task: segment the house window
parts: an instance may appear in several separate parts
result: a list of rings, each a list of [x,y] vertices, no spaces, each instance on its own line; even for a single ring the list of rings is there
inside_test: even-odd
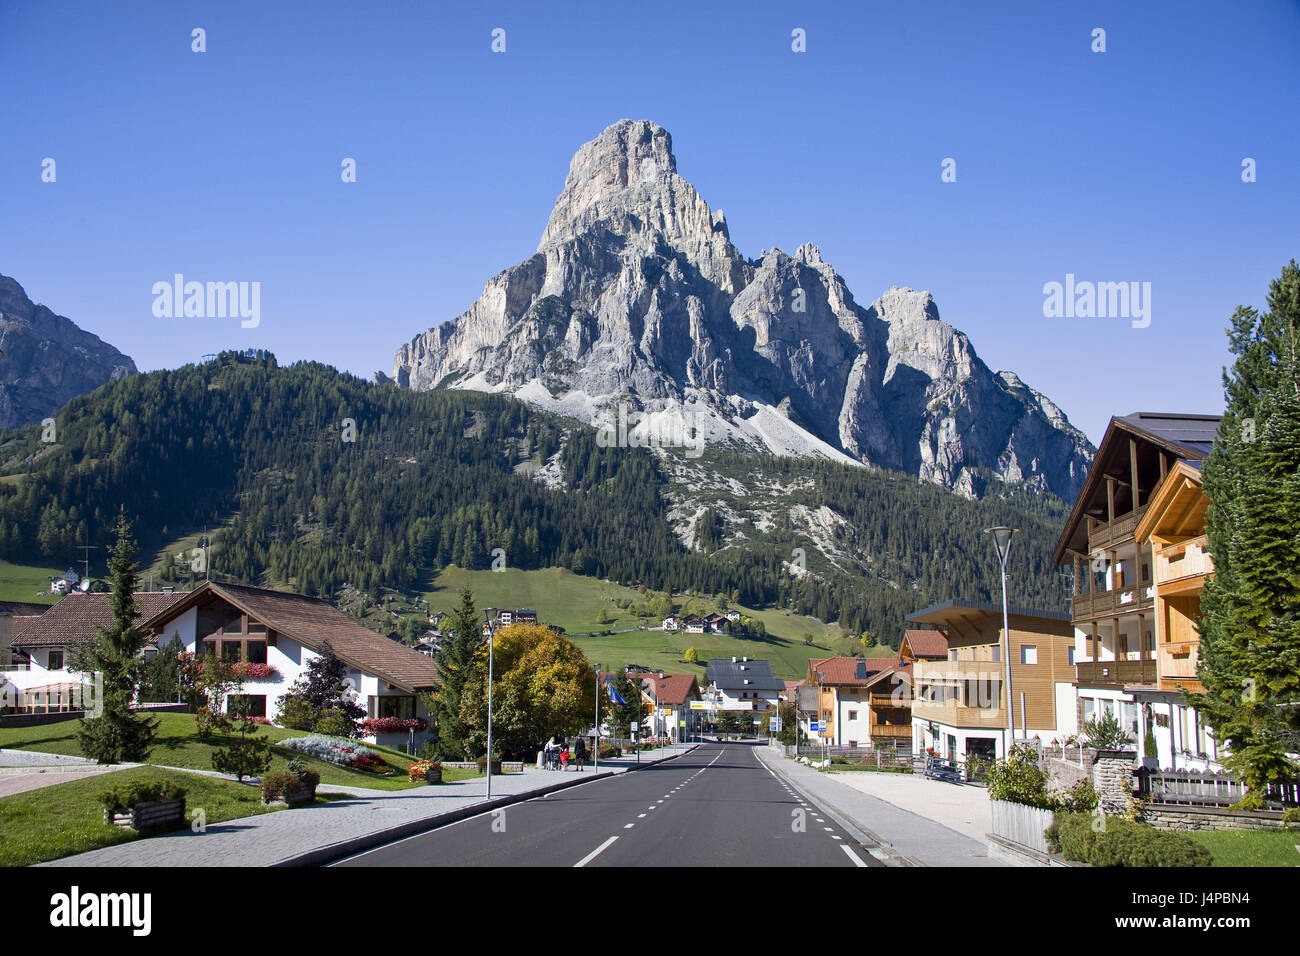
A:
[[[249,717],[266,717],[266,695],[255,695],[233,694],[228,697],[227,706],[227,713],[231,715],[243,715]]]
[[[990,660],[993,662],[1000,662],[1001,658],[1001,645],[990,645]]]
[[[1075,659],[1076,649],[1070,646],[1067,650],[1068,666],[1074,667],[1076,662]]]
[[[48,670],[60,670],[64,668],[64,650],[50,650],[48,657]]]
[[[377,712],[375,716],[383,718],[395,718],[407,719],[415,717],[415,698],[411,696],[384,696],[377,698]]]
[[[1021,645],[1021,663],[1027,665],[1034,665],[1038,663],[1037,648],[1035,645]]]
[[[850,721],[856,721],[858,718],[858,712],[855,710],[849,710],[847,718]]]
[[[247,654],[247,660],[251,663],[258,663],[263,664],[267,662],[267,645],[265,641],[251,640],[246,644]]]
[[[235,641],[225,641],[221,643],[221,651],[220,656],[222,661],[229,662],[239,662],[241,659],[241,642]]]
[[[1083,722],[1086,723],[1094,719],[1095,711],[1095,700],[1091,698],[1082,698],[1081,701],[1083,709]]]

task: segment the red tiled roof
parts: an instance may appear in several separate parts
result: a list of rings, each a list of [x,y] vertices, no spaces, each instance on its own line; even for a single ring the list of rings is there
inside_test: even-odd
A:
[[[913,630],[909,629],[905,631],[904,637],[914,657],[939,659],[946,658],[949,650],[946,636],[940,631],[932,629],[921,629]]]
[[[282,633],[316,652],[327,642],[340,660],[406,691],[434,687],[440,683],[436,665],[432,658],[370,630],[325,601],[293,593],[239,585],[206,582],[193,592],[183,595],[187,603],[169,607],[145,622],[152,628],[163,627],[186,607],[198,602],[209,593],[219,596],[277,632]]]
[[[90,644],[97,640],[96,626],[109,627],[113,622],[110,593],[88,593],[74,592],[65,596],[25,627],[12,640],[13,648],[64,647]],[[137,626],[186,597],[186,593],[136,592],[134,598],[139,612],[134,622]]]
[[[837,685],[860,686],[866,685],[883,671],[892,668],[896,662],[891,658],[871,658],[836,657],[823,659],[813,659],[809,661],[810,672],[815,676],[820,673],[820,684],[825,685]]]
[[[657,674],[646,675],[644,681],[652,686],[651,694],[657,696],[658,704],[671,706],[685,704],[688,700],[699,697],[699,689],[694,675],[686,674],[666,674],[661,677]]]

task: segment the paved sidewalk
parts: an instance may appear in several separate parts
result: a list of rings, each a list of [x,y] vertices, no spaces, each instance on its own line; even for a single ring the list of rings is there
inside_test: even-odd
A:
[[[41,865],[83,867],[128,866],[268,866],[292,860],[315,851],[399,827],[430,829],[439,825],[439,818],[466,812],[486,802],[484,777],[400,791],[373,791],[348,786],[320,787],[321,792],[346,792],[357,799],[337,800],[209,825],[203,833],[181,830],[72,856]],[[493,803],[500,798],[522,799],[560,783],[577,784],[582,778],[596,779],[595,773],[559,772],[526,768],[523,773],[493,776]],[[642,754],[642,766],[688,752],[688,745]],[[600,761],[601,774],[627,772],[628,760]]]
[[[827,810],[836,814],[881,847],[888,863],[896,865],[945,866],[1004,866],[1000,861],[990,858],[985,843],[910,810],[902,808],[841,781],[838,776],[823,773],[784,757],[778,750],[768,747],[757,747],[756,752],[760,760],[775,772],[787,778]]]
[[[987,789],[931,779],[919,774],[858,772],[836,773],[834,778],[857,790],[924,817],[967,836],[983,844],[992,828],[991,805]]]

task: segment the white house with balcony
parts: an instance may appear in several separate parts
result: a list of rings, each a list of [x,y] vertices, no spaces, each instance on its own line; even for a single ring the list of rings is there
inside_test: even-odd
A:
[[[412,723],[421,726],[413,735],[417,744],[427,738],[427,712],[421,696],[438,687],[437,667],[429,657],[367,629],[327,602],[301,595],[239,585],[206,582],[187,593],[142,592],[135,595],[140,612],[137,626],[150,636],[152,653],[179,639],[183,652],[202,658],[210,654],[238,666],[244,677],[243,686],[224,703],[228,713],[236,704],[251,715],[277,721],[277,701],[327,648],[347,666],[347,686],[374,724],[369,740],[399,749],[410,741]],[[108,594],[67,595],[14,639],[14,647],[30,655],[31,665],[25,673],[9,672],[7,676],[20,695],[14,708],[29,710],[77,710],[74,689],[86,683],[85,676],[69,670],[71,650],[96,640],[95,625],[108,625],[112,619]],[[378,730],[387,723],[393,730]]]

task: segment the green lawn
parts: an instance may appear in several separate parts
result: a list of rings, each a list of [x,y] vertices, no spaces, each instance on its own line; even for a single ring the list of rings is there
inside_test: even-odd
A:
[[[228,740],[218,735],[205,742],[196,737],[193,715],[165,713],[156,715],[161,722],[148,763],[188,769],[213,770],[211,756],[215,748]],[[304,765],[320,774],[322,784],[385,790],[403,790],[425,784],[409,782],[405,770],[413,760],[409,756],[387,748],[367,745],[381,754],[387,763],[397,771],[393,777],[383,777],[344,768],[301,754]],[[82,755],[75,736],[79,719],[31,727],[0,728],[0,747],[64,754]],[[306,736],[305,732],[266,726],[258,731],[275,742],[294,736]],[[285,770],[293,751],[273,748],[273,770]],[[449,769],[444,772],[444,780],[452,781],[479,776],[475,771]]]
[[[1207,847],[1214,856],[1213,867],[1300,867],[1300,830],[1249,831],[1190,831],[1185,834]]]
[[[163,779],[187,788],[187,818],[192,810],[202,809],[207,825],[278,809],[261,805],[259,788],[218,778],[168,770],[141,767],[86,778],[0,798],[0,866],[26,866],[141,838],[134,831],[103,823],[100,794],[113,788],[139,782]]]
[[[0,600],[54,604],[56,596],[49,593],[49,578],[62,575],[67,568],[44,567],[14,564],[0,559]]]
[[[639,619],[615,606],[616,599],[645,600],[636,590],[555,568],[538,570],[470,571],[450,566],[439,573],[426,597],[432,610],[450,610],[458,603],[461,587],[470,586],[477,607],[535,608],[541,621],[562,626],[590,659],[608,670],[631,663],[703,677],[705,668],[684,663],[685,649],[695,647],[701,658],[741,656],[771,660],[775,676],[787,679],[803,679],[809,658],[850,654],[861,646],[844,636],[840,627],[778,609],[758,610],[737,606],[743,615],[762,621],[769,635],[765,641],[747,641],[723,635],[636,630]],[[584,636],[591,631],[634,629],[611,635]],[[874,648],[866,653],[887,657],[896,653],[888,648]],[[603,607],[611,622],[597,623],[597,615]],[[673,596],[678,606],[700,600]],[[813,646],[803,644],[804,633],[813,636]]]

